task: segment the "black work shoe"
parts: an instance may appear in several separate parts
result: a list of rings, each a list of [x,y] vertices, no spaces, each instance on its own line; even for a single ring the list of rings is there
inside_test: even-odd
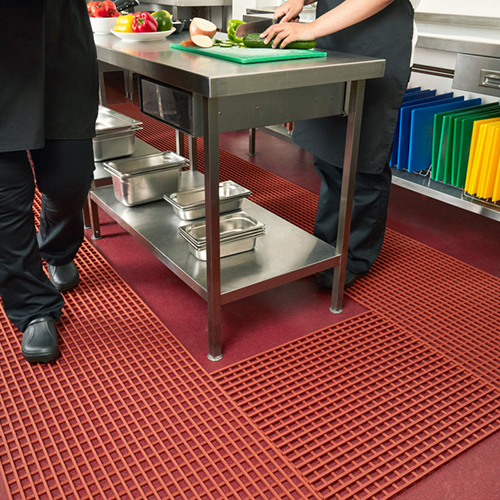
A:
[[[59,266],[55,266],[48,264],[48,271],[50,280],[56,289],[60,292],[65,292],[73,290],[79,284],[79,272],[74,262]]]
[[[334,268],[319,272],[316,276],[316,281],[319,286],[323,288],[332,289],[333,283],[333,269]],[[344,285],[344,289],[347,289],[354,284],[354,282],[363,277],[368,273],[355,274],[346,269],[345,280]]]
[[[55,360],[59,355],[59,348],[56,327],[53,319],[49,317],[42,317],[31,321],[23,334],[21,348],[24,359],[32,363],[47,363]]]

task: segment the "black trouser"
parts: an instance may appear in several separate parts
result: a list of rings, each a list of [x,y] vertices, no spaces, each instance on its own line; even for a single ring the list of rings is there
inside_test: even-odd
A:
[[[0,152],[0,294],[6,314],[16,327],[23,331],[32,320],[42,316],[49,316],[58,322],[64,302],[63,297],[52,285],[43,270],[41,258],[51,265],[65,265],[74,259],[84,237],[82,210],[92,181],[94,166],[92,139],[46,141],[45,148],[31,151],[34,169],[34,176],[26,151]],[[38,188],[42,194],[42,204],[39,233],[37,238],[32,207],[35,189],[35,177]]]
[[[380,252],[385,232],[391,182],[391,170],[387,163],[384,169],[380,174],[364,173],[357,173],[354,196],[348,252],[347,269],[355,274],[366,273],[375,261]],[[314,233],[319,238],[333,245],[336,243],[342,179],[343,170],[314,156],[314,164],[321,179],[321,184]]]

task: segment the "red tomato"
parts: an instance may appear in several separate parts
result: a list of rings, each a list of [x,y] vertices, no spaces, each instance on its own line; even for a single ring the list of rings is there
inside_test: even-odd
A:
[[[113,1],[109,0],[104,0],[102,3],[106,5],[108,7],[108,11],[106,17],[117,17],[121,14],[119,14]]]
[[[108,7],[104,2],[96,1],[94,5],[93,5],[91,9],[92,13],[95,17],[106,17],[108,11]]]
[[[98,2],[95,1],[91,1],[87,3],[87,7],[89,15],[89,16],[94,17],[92,10],[93,6]]]

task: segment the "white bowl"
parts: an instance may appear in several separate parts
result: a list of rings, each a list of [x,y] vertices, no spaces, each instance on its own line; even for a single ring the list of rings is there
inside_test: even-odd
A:
[[[165,38],[175,32],[175,28],[167,31],[152,32],[138,33],[132,33],[118,32],[111,29],[111,33],[112,33],[124,41],[129,42],[146,41],[150,41],[161,40]]]
[[[110,31],[115,27],[116,23],[116,17],[90,17],[90,20],[93,32],[100,35],[105,34],[110,34]]]

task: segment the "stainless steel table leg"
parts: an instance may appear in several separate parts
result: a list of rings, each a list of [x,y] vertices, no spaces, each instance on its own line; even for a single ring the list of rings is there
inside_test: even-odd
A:
[[[255,156],[256,136],[256,130],[257,129],[253,128],[249,130],[249,149],[248,156]]]
[[[83,207],[83,218],[84,228],[88,230],[91,226],[90,209],[90,200],[89,195]]]
[[[336,313],[342,313],[344,288],[349,237],[352,213],[352,206],[355,184],[355,180],[359,149],[359,143],[365,84],[364,80],[351,82],[350,89],[349,105],[343,171],[337,240],[337,247],[341,252],[340,264],[334,270],[331,305],[330,311]]]
[[[87,203],[87,208],[88,214],[90,221],[90,227],[92,231],[92,239],[100,239],[102,236],[100,230],[100,223],[99,218],[98,207],[96,203],[92,199],[92,191],[95,187],[95,181],[92,181],[91,187],[88,195],[86,205]]]
[[[176,141],[176,153],[181,156],[185,157],[185,147],[184,138],[185,134],[182,132],[178,130],[175,131]]]
[[[103,71],[99,71],[99,101],[100,105],[105,106],[106,106],[106,95],[105,88],[104,73]]]
[[[190,170],[195,171],[197,171],[197,141],[196,137],[190,135],[189,137],[188,135],[189,151],[189,158]]]
[[[124,70],[124,83],[125,91],[127,99],[132,100],[133,100],[134,89],[133,76],[133,72],[128,70]]]
[[[96,203],[92,199],[90,195],[88,199],[89,206],[91,223],[92,235],[92,239],[101,239],[102,235],[100,229],[100,224],[98,212],[98,207]]]
[[[204,130],[204,153],[206,230],[207,252],[207,296],[209,349],[208,358],[213,361],[217,361],[222,358],[221,337],[221,293],[220,260],[219,206],[219,147],[218,124],[218,100],[204,97],[203,102]]]

